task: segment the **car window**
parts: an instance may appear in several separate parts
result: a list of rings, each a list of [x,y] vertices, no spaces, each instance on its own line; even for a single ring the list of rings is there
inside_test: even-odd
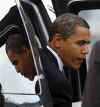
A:
[[[21,73],[17,73],[15,68],[14,64],[16,64],[15,62],[12,64],[7,55],[5,48],[5,43],[4,45],[0,47],[0,84],[2,87],[0,91],[4,98],[5,107],[13,107],[17,106],[24,107],[43,107],[43,105],[46,105],[46,107],[53,107],[51,106],[52,104],[51,99],[49,95],[50,95],[48,90],[47,83],[43,74],[41,73],[43,72],[37,72],[43,70],[42,67],[41,60],[39,56],[39,52],[38,49],[41,48],[41,44],[37,35],[34,36],[36,37],[30,38],[28,34],[26,34],[28,38],[27,39],[29,42],[31,50],[31,52],[33,56],[33,66],[35,66],[35,71],[34,71],[36,74],[33,80],[29,80],[31,79],[24,77],[26,76],[19,74]],[[38,89],[37,89],[36,85],[38,80]],[[26,29],[25,33],[28,32],[30,32]],[[35,31],[34,29],[33,33],[33,35]],[[6,14],[8,12],[7,10]],[[4,16],[1,18],[2,19]],[[16,44],[17,46],[17,43]]]
[[[39,100],[39,97],[36,95],[35,90],[35,85],[34,81],[36,81],[36,79],[35,79],[32,81],[31,81],[27,78],[26,78],[22,75],[16,72],[15,68],[12,64],[8,58],[8,57],[5,50],[5,45],[1,47],[0,50],[0,82],[2,86],[2,92],[4,95],[6,101],[11,102],[15,102],[17,104],[21,103],[20,104],[26,103],[29,102],[31,103],[40,101]]]
[[[51,20],[53,22],[56,18],[55,12],[53,7],[52,2],[51,0],[42,0],[43,3],[46,9]]]
[[[15,5],[15,1],[13,0],[1,0],[0,3],[0,20],[6,15],[9,10],[11,6]]]

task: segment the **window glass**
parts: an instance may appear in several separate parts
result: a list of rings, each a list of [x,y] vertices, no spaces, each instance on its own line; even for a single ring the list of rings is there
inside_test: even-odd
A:
[[[36,81],[36,78],[32,81],[31,81],[27,78],[26,78],[22,75],[19,73],[17,73],[15,68],[12,64],[7,55],[5,49],[5,45],[1,47],[0,50],[0,83],[2,86],[2,92],[4,95],[6,103],[7,102],[6,104],[12,103],[13,102],[16,106],[16,104],[20,104],[24,105],[24,103],[28,104],[29,103],[38,102],[40,100],[38,96],[36,95],[35,90],[35,86],[36,82],[33,82]]]
[[[14,0],[1,0],[0,3],[0,20],[4,17],[9,10],[11,6],[15,5],[15,4]]]
[[[30,52],[32,56],[33,63],[31,64],[35,67],[33,71],[33,72],[37,73],[36,74],[34,78],[35,79],[30,80],[26,74],[26,78],[23,74],[16,72],[17,67],[13,66],[15,65],[19,62],[14,61],[13,64],[12,64],[7,55],[5,48],[6,44],[5,44],[1,47],[0,48],[0,86],[1,84],[0,91],[0,102],[4,102],[6,107],[13,107],[17,106],[24,107],[43,107],[43,105],[46,105],[46,107],[52,107],[51,104],[51,99],[49,95],[50,95],[48,90],[47,83],[43,74],[42,69],[41,59],[40,58],[38,49],[41,48],[41,44],[37,35],[34,36],[34,38],[32,34],[33,39],[32,37],[31,39],[28,34],[27,34],[29,38],[27,39],[30,44]],[[5,16],[6,14],[9,11],[6,11]],[[35,30],[34,29],[33,33],[34,35]],[[29,32],[29,29],[26,31]],[[27,63],[27,60],[24,62]],[[27,70],[28,71],[27,67],[25,66]],[[28,65],[29,69],[31,68]],[[4,17],[3,15],[1,19]],[[16,42],[16,46],[18,45]],[[25,31],[27,29],[26,27]],[[32,31],[31,27],[30,28]],[[22,61],[24,60],[19,60]],[[30,26],[29,24],[28,26]],[[29,41],[30,39],[30,43]]]
[[[55,11],[54,10],[53,5],[51,0],[42,0],[43,3],[47,11],[50,18],[52,22],[56,19]]]

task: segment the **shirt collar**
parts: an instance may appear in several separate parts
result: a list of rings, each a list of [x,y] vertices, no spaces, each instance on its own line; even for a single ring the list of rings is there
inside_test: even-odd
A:
[[[55,57],[56,58],[58,63],[59,69],[62,73],[63,69],[63,63],[61,59],[55,51],[49,46],[47,46],[48,49],[51,53],[52,51],[52,53]]]

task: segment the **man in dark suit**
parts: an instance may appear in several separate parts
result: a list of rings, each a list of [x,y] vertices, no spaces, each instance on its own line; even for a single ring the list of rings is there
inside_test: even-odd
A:
[[[71,69],[78,69],[80,66],[85,56],[88,52],[88,44],[90,41],[90,35],[89,26],[86,21],[79,17],[75,15],[71,14],[63,14],[56,19],[52,25],[50,31],[50,39],[48,45],[45,49],[41,50],[40,53],[45,73],[49,86],[50,91],[53,98],[54,107],[58,107],[56,106],[63,107],[71,107],[72,105],[72,96],[73,96],[71,83],[71,79],[70,75]],[[64,69],[65,68],[67,69]]]
[[[71,69],[78,69],[80,66],[85,56],[88,52],[88,47],[87,49],[88,44],[90,41],[90,35],[89,26],[86,21],[79,17],[79,16],[71,14],[64,14],[60,16],[59,16],[50,27],[49,32],[50,30],[50,39],[47,47],[44,48],[39,50],[43,67],[44,73],[45,76],[48,83],[48,85],[52,98],[54,107],[71,107],[72,105],[72,95],[73,97],[71,82],[70,78],[71,79],[70,75]],[[29,47],[27,47],[27,44],[19,44],[22,46],[17,46],[15,41],[17,40],[19,43],[18,35],[20,35],[20,39],[22,35],[20,33],[18,34],[13,34],[12,38],[10,35],[6,43],[6,51],[8,56],[12,63],[15,67],[17,72],[21,73],[23,75],[33,81],[35,73],[32,72],[34,68],[32,61],[32,56],[30,51],[31,51]],[[18,47],[21,50],[19,51],[18,52]],[[14,37],[16,38],[14,42]],[[14,47],[15,45],[16,47],[16,48]],[[26,69],[30,68],[29,69],[29,70]],[[29,72],[30,69],[30,74]]]

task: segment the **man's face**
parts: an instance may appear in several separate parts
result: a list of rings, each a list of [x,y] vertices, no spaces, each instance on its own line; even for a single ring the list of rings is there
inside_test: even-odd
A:
[[[69,37],[70,38],[63,40],[65,39],[61,39],[59,43],[60,43],[60,48],[58,48],[58,53],[62,60],[63,60],[64,64],[66,64],[72,68],[77,69],[78,69],[83,61],[83,58],[84,60],[86,54],[88,54],[88,45],[90,42],[90,33],[89,29],[84,27],[78,26],[76,26],[75,33]]]
[[[7,54],[11,62],[14,66],[16,70],[16,72],[20,73],[22,75],[27,78],[31,80],[33,80],[35,75],[36,75],[36,72],[34,70],[34,65],[32,55],[30,52],[31,51],[27,49],[26,51],[21,54],[16,54],[11,51],[11,49],[10,51],[9,49]]]

